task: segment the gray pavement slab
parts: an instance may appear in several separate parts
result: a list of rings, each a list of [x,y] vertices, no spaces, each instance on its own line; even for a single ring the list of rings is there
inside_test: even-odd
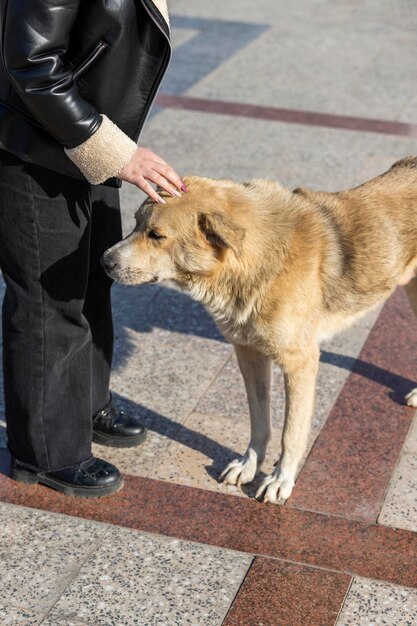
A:
[[[357,577],[355,577],[352,583],[335,626],[414,626],[417,618],[417,590]]]
[[[45,612],[50,609],[95,547],[102,539],[106,530],[104,525],[83,521],[78,519],[11,505],[0,504],[0,606],[13,607],[35,612]]]
[[[102,543],[58,601],[49,615],[47,624],[60,624],[59,619],[84,621],[93,626],[144,626],[163,625],[194,626],[198,625],[220,626],[252,560],[251,556],[174,539],[140,533],[125,529],[110,529]]]
[[[205,98],[242,102],[274,107],[369,118],[398,119],[408,103],[415,95],[415,76],[417,72],[417,43],[413,34],[401,32],[390,38],[386,38],[386,32],[376,33],[372,22],[370,28],[359,30],[356,24],[350,27],[342,22],[330,28],[326,26],[324,30],[317,29],[306,34],[305,25],[297,20],[290,24],[286,21],[273,27],[245,47],[239,55],[233,56],[187,90],[187,95]]]
[[[43,619],[44,615],[40,613],[36,613],[24,609],[7,606],[0,606],[0,624],[3,626],[39,626]]]
[[[0,503],[0,622],[1,626],[126,626],[162,624],[182,626],[200,624],[220,626],[252,561],[252,556],[233,551],[102,524],[87,522],[63,515]]]
[[[147,441],[140,448],[123,449],[112,449],[94,446],[95,453],[116,464],[124,472],[146,476],[157,477],[157,459],[171,439],[181,436],[182,429],[181,425],[193,409],[231,353],[232,347],[223,340],[213,321],[201,306],[176,289],[165,286],[158,289],[154,296],[142,307],[136,308],[134,302],[136,295],[142,288],[124,288],[122,316],[117,312],[115,330],[117,347],[111,384],[116,400],[122,408],[141,417],[149,430]]]
[[[179,60],[183,54],[187,62],[175,64],[175,76],[192,76],[195,84],[186,92],[196,96],[269,105],[274,106],[358,116],[408,120],[406,105],[415,96],[414,86],[417,64],[415,32],[417,25],[417,15],[411,2],[390,0],[378,4],[378,11],[373,2],[350,3],[341,1],[303,0],[296,3],[289,3],[282,0],[255,3],[244,0],[239,3],[239,23],[236,22],[236,4],[230,0],[223,2],[198,3],[198,7],[183,0],[174,0],[171,4],[174,30],[177,23],[184,27],[188,18],[190,27],[193,19],[200,31],[192,44],[197,49],[199,37],[204,44],[207,25],[219,20],[219,30],[226,28],[234,29],[233,38],[238,47],[242,34],[242,24],[270,26],[251,41],[242,42],[238,54],[231,50],[228,58],[208,75],[202,71],[198,81],[198,60],[193,64],[193,55],[187,54],[187,45],[178,49]],[[218,52],[217,47],[208,45],[203,66],[213,61]]]
[[[378,518],[378,523],[386,525],[413,531],[417,531],[417,414],[416,414],[403,447],[397,466],[392,476],[382,509]]]

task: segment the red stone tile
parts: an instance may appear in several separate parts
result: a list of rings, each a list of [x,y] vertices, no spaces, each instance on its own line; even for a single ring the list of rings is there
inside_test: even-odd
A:
[[[156,105],[163,108],[172,108],[197,111],[266,120],[342,129],[412,137],[417,137],[417,125],[408,123],[343,116],[331,114],[279,108],[224,101],[204,99],[190,96],[173,95],[161,93],[157,98]]]
[[[234,496],[221,494],[141,477],[126,476],[124,489],[110,497],[99,499],[76,499],[63,496],[41,486],[26,486],[14,482],[0,474],[0,501],[8,502],[160,534],[266,556],[270,556],[393,582],[407,586],[417,586],[417,533],[358,522],[285,507],[264,504]]]
[[[371,522],[376,520],[381,508],[383,499],[415,411],[401,403],[405,394],[417,384],[408,378],[416,372],[417,322],[403,290],[399,289],[388,301],[371,331],[355,364],[300,474],[288,506],[303,508]]]
[[[259,557],[253,563],[224,621],[223,626],[303,626],[334,626],[340,609],[350,584],[351,576],[334,572],[320,570],[295,564]]]

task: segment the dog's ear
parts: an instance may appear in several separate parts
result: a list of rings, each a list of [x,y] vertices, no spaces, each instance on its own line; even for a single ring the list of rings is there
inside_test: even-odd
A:
[[[242,245],[246,230],[237,224],[228,216],[222,213],[215,212],[210,214],[202,213],[198,213],[198,224],[207,241],[214,246],[221,249],[231,249],[238,257],[241,251]]]

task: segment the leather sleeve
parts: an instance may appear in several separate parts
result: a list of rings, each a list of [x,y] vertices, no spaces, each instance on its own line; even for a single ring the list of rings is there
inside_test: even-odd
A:
[[[3,62],[16,92],[35,118],[65,147],[72,148],[87,140],[100,127],[101,119],[95,108],[81,97],[73,80],[71,69],[64,64],[62,59],[68,47],[71,30],[73,26],[82,0],[8,0],[3,18]]]

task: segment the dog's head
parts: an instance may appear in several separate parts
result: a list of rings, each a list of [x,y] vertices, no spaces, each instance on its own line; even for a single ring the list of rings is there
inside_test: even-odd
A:
[[[236,220],[235,193],[230,193],[231,189],[240,187],[235,183],[193,177],[185,179],[188,191],[179,198],[162,194],[167,204],[159,204],[147,198],[137,212],[135,228],[129,236],[105,252],[102,259],[103,266],[108,275],[118,282],[129,285],[136,285],[170,279],[182,284],[197,276],[209,276],[223,266],[229,254],[239,257],[246,230]]]

